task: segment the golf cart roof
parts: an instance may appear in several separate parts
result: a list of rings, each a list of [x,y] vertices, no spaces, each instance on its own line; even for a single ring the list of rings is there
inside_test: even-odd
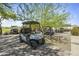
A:
[[[16,26],[11,26],[11,28],[19,28]]]
[[[10,26],[13,27],[18,27],[16,26]]]
[[[23,24],[41,24],[39,22],[35,21],[27,21],[25,22],[21,23]]]

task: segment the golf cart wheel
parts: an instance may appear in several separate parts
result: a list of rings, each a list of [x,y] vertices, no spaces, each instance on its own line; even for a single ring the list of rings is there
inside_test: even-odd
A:
[[[37,41],[35,40],[30,40],[31,46],[33,49],[36,49],[38,45]]]
[[[41,44],[45,44],[45,39],[43,37],[42,42]]]
[[[20,35],[19,38],[20,43],[23,43],[24,42],[21,37]]]

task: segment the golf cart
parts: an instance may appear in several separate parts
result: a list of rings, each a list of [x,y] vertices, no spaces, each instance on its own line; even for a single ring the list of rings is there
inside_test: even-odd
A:
[[[38,46],[44,44],[45,42],[43,33],[40,29],[40,23],[36,21],[26,21],[28,22],[23,22],[23,25],[20,31],[20,36],[19,34],[20,42],[24,42],[31,46],[32,48],[36,49],[37,47]]]
[[[10,34],[18,34],[18,30],[17,26],[11,26]]]
[[[46,27],[43,29],[45,35],[54,35],[54,29],[53,31],[52,27],[48,26],[44,26]]]

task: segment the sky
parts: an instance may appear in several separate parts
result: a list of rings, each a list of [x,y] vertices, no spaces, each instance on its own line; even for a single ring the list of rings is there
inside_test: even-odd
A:
[[[79,25],[79,3],[77,3],[71,4],[73,3],[67,5],[67,10],[69,11],[70,15],[71,16],[69,21],[67,22],[69,22],[73,25]]]
[[[66,3],[65,6],[66,4],[66,8],[65,9],[70,13],[70,17],[68,21],[68,23],[69,23],[73,25],[79,25],[79,3]],[[19,21],[14,21],[10,19],[11,20],[6,20],[2,21],[2,26],[6,27],[7,25],[7,27],[14,26],[21,26],[22,24],[21,23],[23,22]],[[16,5],[13,7],[16,11],[16,7],[14,7],[18,5]]]

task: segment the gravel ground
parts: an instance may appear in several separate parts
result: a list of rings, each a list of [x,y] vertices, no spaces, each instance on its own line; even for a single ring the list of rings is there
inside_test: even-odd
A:
[[[58,45],[56,44],[56,45],[50,43],[47,43],[41,46],[40,46],[36,50],[31,49],[31,47],[24,43],[21,43],[19,42],[19,38],[18,35],[2,35],[2,36],[0,36],[0,56],[61,56],[61,55],[69,55],[69,53],[70,51],[66,49],[66,50],[64,50],[59,47],[59,44]],[[67,46],[66,44],[64,46],[66,45]],[[56,42],[55,42],[56,43]]]
[[[71,56],[79,56],[79,36],[71,36]]]

